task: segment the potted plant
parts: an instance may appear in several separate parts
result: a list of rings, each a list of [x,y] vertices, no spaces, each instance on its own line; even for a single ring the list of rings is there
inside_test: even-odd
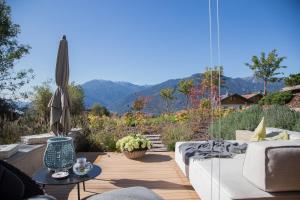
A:
[[[116,145],[117,149],[124,153],[125,156],[130,159],[135,159],[143,157],[148,149],[150,149],[152,145],[151,141],[144,136],[140,134],[131,134],[117,141]]]

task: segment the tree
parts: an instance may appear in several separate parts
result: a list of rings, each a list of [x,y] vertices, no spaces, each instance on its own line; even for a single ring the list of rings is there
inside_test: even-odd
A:
[[[110,113],[106,107],[102,106],[98,103],[96,103],[92,106],[91,111],[91,112],[93,115],[100,116],[109,116],[110,114]]]
[[[200,84],[198,85],[194,85],[191,89],[190,96],[191,102],[194,107],[199,107],[201,98],[202,99],[208,99],[212,100],[213,105],[211,106],[216,106],[216,102],[220,104],[220,89],[224,87],[225,86],[225,82],[223,68],[222,66],[218,67],[218,66],[213,67],[215,68],[207,68],[205,72],[203,74],[200,80]]]
[[[48,106],[48,104],[52,96],[52,92],[50,86],[50,81],[48,81],[43,83],[41,84],[43,85],[35,86],[34,89],[34,98],[33,102],[34,108],[43,123],[47,123],[49,122],[50,114],[50,109]]]
[[[171,111],[171,107],[172,101],[176,98],[174,97],[175,89],[173,88],[165,88],[160,90],[160,95],[165,102],[166,104],[166,109],[168,113]]]
[[[284,80],[285,84],[285,86],[291,86],[300,85],[300,73],[296,73],[298,74],[290,74],[288,78],[287,76]]]
[[[26,70],[22,70],[17,72],[14,71],[14,66],[15,62],[21,59],[25,55],[29,53],[30,46],[18,43],[17,37],[20,32],[20,26],[12,22],[11,17],[11,10],[9,6],[2,0],[0,0],[0,17],[1,21],[0,26],[0,95],[5,96],[14,95],[18,89],[30,81],[33,77],[33,69]]]
[[[255,56],[253,56],[250,64],[246,62],[246,66],[248,66],[254,72],[254,76],[259,79],[263,80],[264,86],[264,95],[268,94],[267,93],[267,87],[268,83],[276,82],[277,81],[281,80],[281,78],[276,77],[281,74],[283,74],[277,71],[281,69],[282,68],[286,68],[286,66],[281,65],[282,61],[287,58],[285,57],[281,57],[277,54],[277,50],[275,49],[269,53],[267,57],[265,53],[263,51],[260,56],[261,57]]]
[[[0,121],[2,117],[3,118],[7,118],[5,119],[13,120],[14,118],[15,111],[16,107],[15,103],[12,100],[8,100],[0,98]]]
[[[70,112],[71,115],[78,115],[83,114],[81,113],[85,110],[84,101],[84,92],[81,86],[79,85],[75,85],[75,84],[73,81],[69,86],[68,84],[68,89],[70,100],[71,107]]]
[[[193,86],[193,80],[181,80],[179,83],[178,87],[178,91],[184,95],[186,99],[186,101],[185,106],[187,110],[189,103],[189,96],[191,92],[191,90]]]
[[[136,111],[140,111],[143,110],[149,101],[150,100],[146,97],[144,96],[140,96],[142,97],[139,97],[134,101],[132,105],[132,109]]]

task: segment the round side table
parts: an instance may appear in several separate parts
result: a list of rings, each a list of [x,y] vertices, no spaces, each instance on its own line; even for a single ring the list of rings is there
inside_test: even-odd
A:
[[[49,171],[46,167],[44,167],[35,172],[32,178],[36,183],[40,184],[43,188],[44,189],[46,185],[64,185],[77,184],[77,188],[78,200],[80,200],[80,184],[82,181],[84,192],[85,190],[85,182],[94,178],[101,174],[102,170],[99,166],[93,164],[93,168],[85,175],[81,176],[75,174],[71,168],[69,171],[69,175],[67,178],[63,179],[56,179],[52,178],[52,176],[53,172]]]

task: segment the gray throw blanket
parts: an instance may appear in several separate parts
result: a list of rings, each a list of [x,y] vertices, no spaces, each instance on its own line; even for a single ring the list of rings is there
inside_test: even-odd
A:
[[[179,146],[179,150],[182,155],[185,164],[189,166],[189,159],[190,157],[194,157],[198,159],[204,159],[216,157],[217,158],[230,158],[235,154],[241,153],[245,153],[247,148],[247,144],[245,143],[241,145],[238,143],[234,143],[226,141],[220,141],[210,140],[205,142],[199,143],[184,143]]]

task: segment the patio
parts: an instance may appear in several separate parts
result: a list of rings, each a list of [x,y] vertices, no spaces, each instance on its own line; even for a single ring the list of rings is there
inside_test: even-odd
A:
[[[193,200],[200,199],[188,180],[179,169],[174,160],[174,152],[148,152],[146,156],[140,161],[127,159],[123,154],[108,152],[110,153],[100,154],[95,152],[93,153],[80,153],[88,158],[89,161],[93,161],[93,163],[102,167],[102,173],[96,179],[86,182],[86,191],[84,192],[81,184],[81,199],[83,199],[94,194],[100,193],[114,189],[135,186],[143,186],[152,190],[166,200],[185,199],[189,199]],[[66,199],[73,200],[77,199],[77,189],[75,185],[71,185],[67,186],[46,186],[46,192],[54,196],[60,200],[64,200]]]

